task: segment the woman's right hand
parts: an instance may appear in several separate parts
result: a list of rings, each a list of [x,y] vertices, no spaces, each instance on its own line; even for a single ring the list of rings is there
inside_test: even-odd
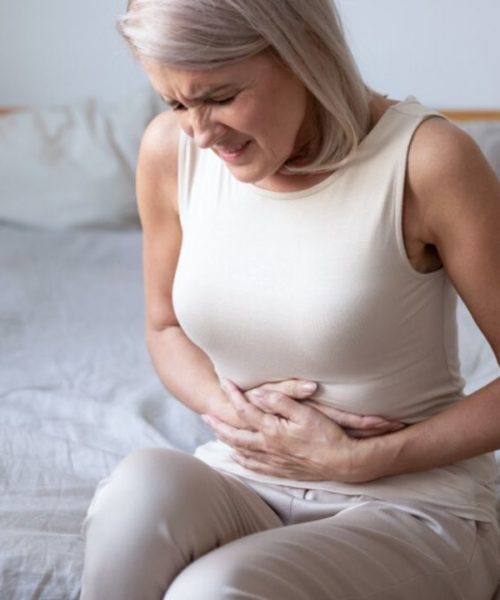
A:
[[[364,438],[378,436],[394,432],[404,428],[405,424],[399,421],[389,420],[379,416],[367,415],[361,415],[344,411],[327,404],[321,403],[311,398],[317,390],[317,383],[305,380],[291,379],[279,382],[269,383],[244,391],[245,397],[262,410],[267,410],[259,404],[259,398],[264,394],[279,392],[292,399],[299,400],[303,403],[321,412],[343,429],[349,436],[357,438]]]

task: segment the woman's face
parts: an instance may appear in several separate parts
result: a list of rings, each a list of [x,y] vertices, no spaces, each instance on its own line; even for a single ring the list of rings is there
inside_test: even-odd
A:
[[[291,73],[283,68],[271,54],[265,52],[236,64],[211,70],[185,70],[173,68],[146,60],[142,63],[155,90],[173,108],[185,133],[193,138],[200,148],[210,148],[222,159],[235,177],[243,182],[271,185],[286,161],[298,155],[300,151],[314,136],[314,114],[310,95],[302,83]]]

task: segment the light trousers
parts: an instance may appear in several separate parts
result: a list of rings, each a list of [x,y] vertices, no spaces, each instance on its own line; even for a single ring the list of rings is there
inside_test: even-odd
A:
[[[345,496],[334,493],[253,482],[220,473],[187,453],[165,449],[142,449],[126,457],[108,478],[100,482],[82,527],[86,542],[85,562],[82,580],[81,600],[469,600],[491,600],[500,576],[500,559],[497,525],[463,519],[426,505],[382,501],[364,496]]]

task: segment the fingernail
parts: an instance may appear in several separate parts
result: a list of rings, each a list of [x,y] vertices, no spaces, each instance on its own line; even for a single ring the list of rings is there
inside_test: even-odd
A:
[[[301,390],[305,391],[306,392],[311,392],[317,389],[317,384],[312,382],[307,382],[309,383],[302,383],[300,386]]]
[[[264,391],[260,389],[255,389],[251,391],[251,393],[252,395],[258,397],[263,397],[264,395]]]
[[[211,422],[211,417],[209,415],[203,414],[202,413],[201,418],[205,423],[210,424]]]

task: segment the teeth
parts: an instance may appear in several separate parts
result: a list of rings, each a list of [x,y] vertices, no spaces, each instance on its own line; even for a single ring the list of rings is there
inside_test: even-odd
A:
[[[244,143],[234,148],[230,149],[223,149],[223,152],[229,154],[233,153],[237,153],[239,151],[244,148],[247,142]]]

